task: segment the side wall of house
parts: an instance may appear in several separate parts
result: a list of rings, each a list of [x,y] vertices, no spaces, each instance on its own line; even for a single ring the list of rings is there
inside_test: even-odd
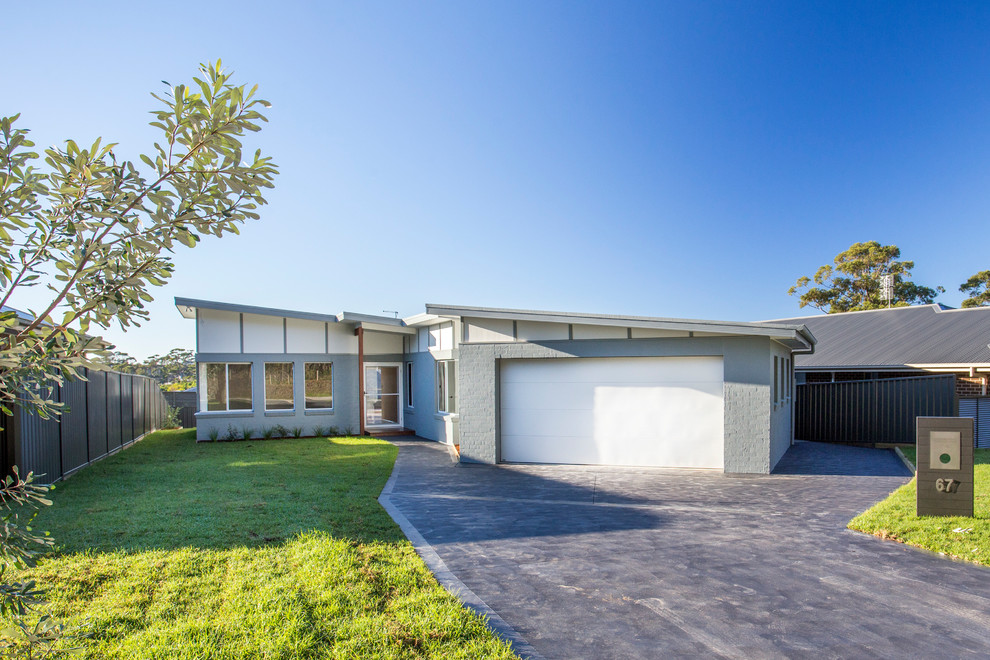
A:
[[[412,364],[413,394],[412,406],[407,405],[408,399],[403,401],[404,426],[420,437],[448,444],[458,444],[459,415],[456,411],[452,413],[439,412],[437,402],[437,362],[447,360],[458,365],[454,368],[459,370],[458,349],[461,329],[459,321],[449,320],[416,329],[418,334],[405,338],[403,375],[406,379],[407,364]],[[408,387],[408,383],[404,381],[404,387]]]
[[[771,447],[772,341],[763,337],[698,336],[692,337],[661,337],[637,339],[544,341],[461,344],[459,354],[458,389],[460,397],[460,445],[462,461],[497,464],[501,459],[499,441],[499,364],[502,359],[531,359],[546,358],[722,356],[724,367],[724,471],[738,473],[768,473],[775,461],[771,458],[780,446]],[[511,339],[507,327],[490,329]]]
[[[794,396],[793,359],[790,349],[775,342],[771,342],[771,355],[777,359],[771,369],[777,369],[776,375],[771,374],[771,392],[772,410],[770,418],[770,469],[772,469],[783,456],[791,445],[793,434],[793,407]]]

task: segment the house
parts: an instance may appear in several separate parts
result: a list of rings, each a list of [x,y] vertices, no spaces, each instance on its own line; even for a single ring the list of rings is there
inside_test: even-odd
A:
[[[199,403],[197,439],[249,427],[256,434],[276,424],[310,433],[321,427],[373,435],[408,430],[421,437],[457,446],[461,462],[515,462],[708,468],[741,473],[768,473],[792,443],[793,362],[796,354],[813,352],[816,338],[801,324],[744,323],[430,305],[425,313],[402,319],[353,313],[319,314],[181,298],[174,299],[181,315],[195,321]]]
[[[800,317],[769,321],[775,324],[798,324],[806,326],[818,340],[815,353],[795,356],[795,376],[797,383],[830,382],[938,374],[955,374],[957,393],[960,398],[987,397],[990,372],[990,307],[954,309],[940,304],[924,305]]]

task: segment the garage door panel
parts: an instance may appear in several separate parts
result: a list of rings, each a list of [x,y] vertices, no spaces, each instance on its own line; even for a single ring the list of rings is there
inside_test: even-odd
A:
[[[601,358],[538,360],[505,360],[501,366],[501,443],[503,461],[529,462],[723,468],[723,366],[721,357],[690,357],[686,358]]]
[[[705,382],[722,384],[723,378],[722,358],[718,357],[673,357],[669,358],[605,358],[509,361],[502,366],[502,383],[659,383],[694,383]]]
[[[548,436],[577,436],[588,435],[587,429],[591,427],[594,422],[592,410],[575,411],[569,410],[518,410],[509,415],[503,415],[502,420],[501,432],[503,437],[517,435]]]
[[[594,404],[594,391],[584,383],[520,381],[512,384],[508,387],[502,387],[500,393],[500,406],[503,411],[514,410],[528,410],[533,409],[534,402],[543,400],[545,405],[551,405],[555,408],[565,410],[590,410]],[[549,388],[553,389],[554,396],[552,405],[547,401],[545,395]]]

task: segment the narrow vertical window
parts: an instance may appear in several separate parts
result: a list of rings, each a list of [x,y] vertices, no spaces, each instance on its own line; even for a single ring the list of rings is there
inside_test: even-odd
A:
[[[405,365],[405,378],[406,382],[405,385],[406,406],[410,408],[414,407],[413,400],[413,363],[408,361]]]
[[[265,410],[292,410],[294,406],[293,383],[293,363],[265,363]]]
[[[452,413],[456,412],[456,393],[455,364],[453,360],[437,361],[437,411],[442,412]]]
[[[332,363],[305,363],[305,406],[306,410],[333,409]]]
[[[775,406],[779,401],[779,357],[774,355],[773,362],[773,402]]]
[[[226,364],[205,364],[206,375],[207,411],[223,411],[227,410],[227,393]]]

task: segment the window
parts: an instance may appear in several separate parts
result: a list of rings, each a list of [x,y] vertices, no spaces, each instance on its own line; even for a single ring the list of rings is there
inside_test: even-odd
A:
[[[773,378],[773,404],[777,405],[780,399],[780,390],[779,383],[780,369],[779,364],[780,360],[778,356],[774,356],[773,361],[773,371],[774,369]]]
[[[304,367],[305,375],[305,406],[306,410],[333,409],[332,386],[332,363],[325,362],[323,363],[305,363]]]
[[[456,413],[456,401],[455,362],[451,360],[437,361],[437,409],[439,412]]]
[[[206,411],[217,411],[252,410],[251,364],[208,363],[203,365],[204,375],[202,379],[205,384],[206,404]]]
[[[293,363],[265,363],[265,410],[292,410],[294,406],[293,383]]]
[[[405,367],[405,390],[406,406],[410,408],[414,407],[413,400],[413,362],[406,362]]]

